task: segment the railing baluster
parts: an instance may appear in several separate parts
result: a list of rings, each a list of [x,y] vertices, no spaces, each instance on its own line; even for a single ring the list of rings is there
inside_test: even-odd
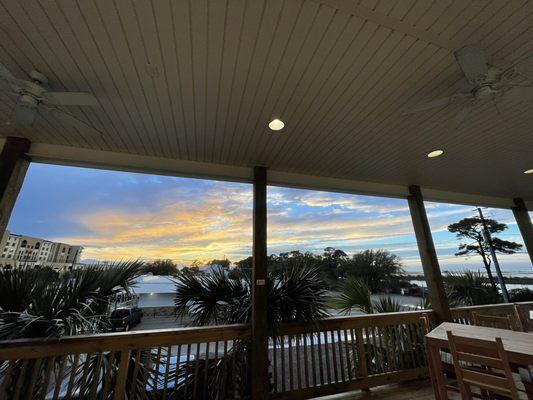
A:
[[[288,358],[289,378],[289,386],[290,390],[294,390],[295,389],[294,385],[293,366],[292,342],[292,337],[290,334],[288,337]]]
[[[286,392],[286,384],[285,363],[285,337],[284,335],[280,335],[280,340],[281,340],[280,344],[281,356],[281,374],[282,392]]]
[[[200,343],[196,343],[195,365],[194,372],[193,394],[193,398],[196,398],[197,394],[198,380],[199,374],[200,354]]]
[[[339,354],[339,363],[341,380],[344,381],[346,380],[345,375],[345,369],[343,352],[342,339],[340,330],[337,330],[337,336],[338,342],[337,342]],[[331,333],[334,335],[334,332]]]
[[[47,366],[45,372],[42,389],[41,392],[41,396],[44,400],[48,391],[48,388],[51,374],[53,365],[55,361],[55,357],[49,357],[47,361]]]
[[[344,329],[343,332],[344,337],[346,361],[347,369],[347,380],[351,380],[353,375],[354,375],[354,371],[352,368],[351,357],[349,348],[350,344],[350,342],[348,338],[348,333],[346,329]]]
[[[189,368],[191,351],[191,345],[189,342],[187,345],[187,351],[185,368],[184,377],[184,397],[186,398],[188,390],[189,384],[188,376],[189,372]]]
[[[298,334],[296,335],[295,336],[296,358],[296,362],[297,380],[297,385],[298,389],[302,389],[302,382],[301,375],[302,369],[301,371],[300,351],[300,335]]]
[[[237,387],[236,370],[236,358],[237,352],[236,350],[240,344],[239,344],[237,340],[233,340],[232,345],[232,353],[231,374],[231,382],[233,382],[232,391],[230,398],[234,397],[238,389]]]
[[[85,355],[85,359],[83,365],[83,370],[79,385],[79,392],[80,394],[84,393],[88,374],[90,365],[90,359],[91,355],[92,354],[88,353]]]
[[[204,376],[203,392],[203,396],[204,398],[206,397],[206,393],[208,380],[209,358],[209,354],[210,342],[207,342],[206,345],[205,357]]]
[[[318,358],[320,377],[320,385],[324,385],[325,381],[324,380],[324,360],[322,349],[322,344],[321,337],[322,333],[319,331],[317,332],[316,333],[317,340],[318,354]]]
[[[91,383],[91,388],[89,398],[90,400],[94,400],[96,398],[96,394],[98,386],[100,375],[101,370],[101,366],[103,355],[102,353],[99,353],[95,367],[92,378],[93,380]]]
[[[222,398],[225,399],[226,397],[226,392],[227,372],[227,367],[228,345],[227,340],[224,340],[224,344],[223,355],[224,359],[223,360],[223,379],[222,394]]]
[[[416,348],[415,343],[412,336],[411,325],[412,324],[409,323],[405,324],[405,331],[404,331],[406,339],[410,357],[408,357],[408,361],[410,361],[410,367],[412,368],[416,368],[417,364],[416,358],[418,352]]]
[[[303,344],[304,364],[304,376],[305,388],[309,387],[309,370],[308,351],[307,338],[307,334],[303,332],[302,337]]]
[[[77,375],[77,370],[79,358],[80,354],[75,354],[72,363],[70,373],[70,377],[68,383],[65,399],[66,400],[70,400],[72,395],[72,391],[74,386],[75,379]]]
[[[361,328],[357,328],[355,331],[356,338],[357,356],[359,369],[359,373],[361,377],[365,378],[368,376],[367,359],[365,351],[363,332]]]
[[[278,386],[278,376],[277,355],[277,350],[276,346],[278,338],[274,335],[272,338],[272,364],[273,386],[273,390],[275,393],[279,391]]]
[[[107,367],[105,371],[104,379],[103,384],[103,389],[101,398],[104,400],[106,399],[108,394],[111,380],[111,375],[115,358],[115,352],[111,351],[109,355],[109,358]],[[131,380],[134,381],[135,377]],[[133,383],[132,386],[134,386]]]
[[[339,382],[339,378],[337,360],[336,348],[334,335],[334,331],[333,330],[329,332],[329,334],[331,338],[331,351],[333,359],[334,376],[334,380],[335,382]]]
[[[168,383],[171,357],[172,350],[171,352],[171,346],[167,346],[166,359],[165,370],[164,379],[163,400],[165,400],[167,396]]]
[[[312,378],[313,386],[317,386],[317,377],[316,358],[314,342],[314,332],[309,333],[310,343],[311,357],[311,361],[312,369],[311,367],[312,373]]]
[[[144,372],[142,381],[142,385],[140,389],[141,393],[145,391],[147,386],[149,385],[149,381],[151,376],[152,361],[152,354],[153,356],[152,348],[147,348],[143,350],[142,349],[139,355],[139,363],[141,363],[142,357],[143,352],[145,355],[146,362],[144,366]],[[152,378],[152,390],[155,389],[153,376]]]
[[[328,384],[332,383],[331,372],[330,361],[329,350],[329,346],[328,333],[326,330],[324,333],[323,331],[324,337],[324,341],[325,359],[326,363],[327,381],[326,383]]]
[[[20,392],[21,392],[24,381],[25,376],[27,367],[29,360],[25,358],[22,362],[22,365],[19,372],[18,373],[18,378],[16,382],[14,395],[13,396],[13,400],[18,400],[20,396]]]
[[[179,344],[178,347],[177,352],[176,365],[175,370],[174,389],[176,391],[178,387],[179,381],[179,375],[181,362],[181,358],[182,344]]]
[[[132,373],[130,392],[130,399],[134,399],[137,386],[137,376],[139,372],[140,366],[140,358],[142,353],[142,349],[136,349],[134,355],[134,367]],[[112,363],[110,360],[110,365],[111,367]],[[114,358],[115,354],[113,354]]]
[[[43,360],[44,359],[40,358],[36,360],[35,361],[33,365],[30,382],[28,388],[26,392],[26,399],[30,400],[33,399],[34,394],[34,390],[38,375],[40,374],[40,367],[42,363]],[[3,397],[0,396],[0,398],[5,398]],[[7,380],[7,375],[6,378]]]
[[[129,364],[130,354],[131,354],[130,350],[122,350],[120,353],[120,359],[118,368],[116,381],[115,388],[114,400],[120,400],[124,399],[126,382]]]
[[[157,348],[156,361],[154,373],[154,386],[155,390],[159,390],[159,386],[160,366],[162,349],[160,345]]]

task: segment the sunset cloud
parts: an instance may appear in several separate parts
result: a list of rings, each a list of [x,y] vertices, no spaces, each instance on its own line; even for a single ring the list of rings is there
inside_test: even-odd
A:
[[[206,261],[215,258],[227,257],[235,261],[251,255],[252,233],[252,186],[247,184],[221,182],[32,164],[9,226],[11,231],[84,246],[83,258],[87,259],[110,260],[137,258],[151,259],[169,258],[186,265],[197,259]],[[273,253],[296,250],[320,253],[326,247],[332,246],[352,253],[369,248],[387,249],[399,255],[408,269],[421,270],[417,246],[406,200],[270,187],[268,191],[268,252]],[[454,257],[459,241],[447,231],[448,224],[474,214],[474,207],[426,202],[426,206],[440,262],[443,267],[466,265],[479,266],[479,260]],[[510,225],[511,229],[505,233],[505,239],[521,241],[510,210],[488,210],[486,214]],[[508,265],[527,262],[523,253],[503,259]]]

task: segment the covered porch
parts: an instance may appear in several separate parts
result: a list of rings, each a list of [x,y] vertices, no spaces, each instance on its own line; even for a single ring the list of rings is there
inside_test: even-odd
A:
[[[0,62],[17,96],[26,95],[34,121],[16,120],[21,99],[12,95],[9,83],[0,90],[0,119],[13,122],[0,125],[0,234],[5,230],[30,162],[34,162],[252,183],[253,187],[253,308],[251,324],[19,341],[1,344],[0,358],[4,387],[17,399],[37,393],[45,399],[76,398],[73,387],[91,387],[91,397],[119,399],[152,396],[156,398],[309,398],[427,378],[424,330],[444,320],[470,324],[472,309],[450,309],[423,201],[434,201],[512,209],[529,257],[533,261],[533,227],[528,209],[533,209],[533,142],[530,94],[514,95],[532,84],[531,68],[533,4],[489,2],[361,1],[326,0],[157,2],[153,1],[20,2],[0,0]],[[269,185],[402,198],[408,202],[432,310],[326,319],[317,326],[288,325],[274,337],[266,335],[267,223],[267,192]],[[46,77],[49,90],[89,92],[96,99],[94,104],[55,105],[39,91],[46,82],[33,78],[33,86],[21,82],[35,69]],[[464,67],[457,62],[457,51],[474,43],[487,57],[480,76],[466,76]],[[513,307],[509,304],[483,307],[488,314],[508,315]],[[416,398],[414,392],[430,397],[432,392],[409,385],[406,397]],[[516,304],[525,323],[532,304]],[[277,118],[286,125],[278,132],[267,125]],[[416,106],[444,98],[441,102],[418,110]]]

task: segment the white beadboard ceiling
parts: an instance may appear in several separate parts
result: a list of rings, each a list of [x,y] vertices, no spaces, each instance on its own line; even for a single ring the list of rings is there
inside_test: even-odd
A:
[[[533,53],[533,2],[526,0],[507,1],[349,0],[132,0],[0,0],[0,59],[20,79],[34,68],[47,75],[54,90],[90,90],[98,99],[99,107],[69,108],[72,112],[104,133],[102,138],[83,135],[50,116],[39,117],[32,127],[21,128],[0,124],[0,136],[24,136],[37,143],[244,167],[263,165],[277,172],[400,185],[416,184],[436,190],[533,200],[533,176],[522,173],[533,166],[533,103],[513,103],[496,107],[490,102],[476,108],[457,131],[450,126],[460,107],[454,105],[408,116],[401,114],[405,107],[452,94],[465,86],[452,52],[466,44],[481,44],[492,64],[506,68]],[[16,100],[3,91],[0,95],[0,121],[8,120]],[[274,134],[266,126],[275,117],[284,120],[286,129]],[[444,156],[430,160],[425,155],[433,149],[445,149]]]

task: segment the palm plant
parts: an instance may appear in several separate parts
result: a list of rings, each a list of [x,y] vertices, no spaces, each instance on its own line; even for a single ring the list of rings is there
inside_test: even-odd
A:
[[[95,265],[63,273],[58,273],[50,269],[17,268],[13,269],[0,268],[0,339],[29,338],[71,335],[107,331],[107,311],[114,296],[121,291],[128,291],[139,273],[141,263],[137,261],[117,263],[107,267]],[[110,357],[110,353],[102,353],[101,355],[91,354],[78,356],[88,368],[82,372],[81,363],[75,366],[71,356],[66,358],[65,370],[73,368],[70,372],[74,377],[75,390],[82,398],[94,396],[90,391],[97,391],[106,370],[114,377],[118,369],[119,359]],[[2,364],[0,374],[6,382],[16,382],[11,378],[23,374],[22,382],[29,382],[35,378],[37,383],[32,387],[39,388],[49,368],[56,380],[63,379],[63,367],[58,358],[52,358],[42,362],[35,359],[15,362],[7,377],[7,364]],[[20,387],[21,397],[30,398],[34,393],[26,393],[32,386],[24,384]],[[11,393],[16,389],[7,385],[5,393]],[[80,383],[93,380],[94,385],[87,385]],[[90,379],[81,379],[85,373]]]
[[[195,275],[185,269],[175,281],[176,285],[175,303],[178,314],[182,316],[187,315],[191,317],[191,322],[196,325],[249,323],[251,319],[251,277],[246,272],[234,271],[230,276],[221,269],[216,269],[210,274]],[[286,268],[269,273],[267,284],[267,301],[268,307],[267,314],[269,330],[273,333],[280,324],[290,322],[314,323],[327,316],[325,296],[326,292],[324,283],[315,269],[303,265],[298,267]]]
[[[449,273],[445,278],[446,289],[450,305],[455,306],[477,305],[498,303],[502,301],[499,293],[495,291],[489,282],[480,271],[475,272],[466,270],[458,273]]]
[[[124,290],[128,292],[139,272],[141,263],[137,261],[129,261],[107,266],[94,265],[59,274],[47,269],[42,270],[29,268],[0,269],[0,336],[0,340],[19,338],[73,335],[98,332],[107,330],[106,312],[114,295]]]
[[[361,280],[352,278],[347,280],[341,290],[340,297],[336,302],[337,306],[343,313],[347,313],[354,309],[356,309],[366,313],[373,313],[373,307],[370,290],[365,282]]]
[[[175,281],[176,285],[175,303],[178,314],[182,316],[189,315],[193,325],[249,323],[251,319],[251,277],[247,270],[235,269],[229,274],[219,267],[210,274],[195,274],[185,269]],[[270,336],[276,337],[277,328],[283,323],[296,322],[315,324],[321,319],[327,316],[325,299],[326,285],[315,268],[302,264],[269,272],[267,283],[267,324]],[[224,361],[227,365],[235,359],[239,373],[235,377],[228,376],[228,379],[245,379],[239,386],[244,392],[240,394],[245,397],[247,389],[247,377],[251,372],[246,369],[248,353],[246,343],[239,341],[228,352]],[[187,376],[182,376],[177,390],[181,392],[187,391],[186,386],[192,382],[196,371],[189,371]],[[211,381],[206,383],[210,387],[217,384]],[[213,377],[220,376],[214,372]]]
[[[375,310],[379,313],[399,312],[403,310],[403,308],[399,302],[389,296],[382,296],[375,302],[374,306]]]
[[[367,284],[362,280],[351,278],[346,281],[341,290],[340,296],[336,302],[337,307],[341,310],[341,312],[347,313],[354,309],[370,314],[376,312],[380,313],[391,312],[398,312],[403,310],[401,304],[389,296],[380,296],[377,301],[372,301],[371,297],[371,293]]]

